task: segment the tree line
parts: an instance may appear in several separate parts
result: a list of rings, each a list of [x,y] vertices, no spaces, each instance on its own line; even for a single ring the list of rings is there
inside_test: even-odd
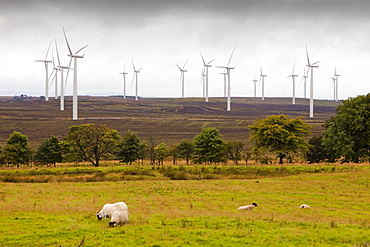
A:
[[[4,147],[0,147],[0,164],[9,166],[32,165],[54,165],[61,162],[89,162],[94,166],[99,166],[101,160],[116,160],[129,164],[133,162],[141,162],[148,158],[151,165],[163,165],[164,160],[168,157],[172,157],[172,161],[175,165],[178,159],[184,159],[186,163],[203,164],[223,163],[231,161],[237,164],[250,161],[267,164],[272,162],[273,156],[277,158],[281,165],[285,160],[291,163],[298,160],[311,163],[328,162],[369,162],[370,152],[370,94],[344,100],[342,105],[337,107],[335,116],[326,121],[324,127],[325,129],[320,136],[314,136],[307,140],[311,127],[303,121],[301,117],[294,118],[284,115],[276,115],[268,116],[264,119],[257,120],[255,124],[248,126],[251,132],[249,139],[243,142],[238,140],[225,141],[217,128],[212,127],[203,129],[193,140],[185,140],[169,146],[152,138],[143,142],[135,132],[127,130],[122,137],[117,131],[104,125],[84,124],[70,127],[65,137],[61,140],[52,135],[44,140],[35,151],[30,148],[27,136],[15,131],[10,135]]]

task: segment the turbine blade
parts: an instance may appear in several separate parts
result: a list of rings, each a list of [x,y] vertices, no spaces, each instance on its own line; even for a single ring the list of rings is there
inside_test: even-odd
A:
[[[127,61],[126,59],[124,67],[123,72],[125,72],[125,69]]]
[[[308,55],[307,42],[306,44],[306,53],[307,57],[308,65],[310,65],[309,56]]]
[[[132,63],[134,70],[135,73],[136,71],[133,60],[132,59]]]
[[[77,54],[82,50],[88,46],[89,45],[85,45],[85,46],[78,50],[76,53]]]
[[[206,65],[206,63],[203,56],[201,51],[200,50],[201,57],[204,65]]]
[[[72,61],[72,57],[71,56],[70,61],[68,67],[68,68],[65,81],[65,91],[67,87],[67,85],[68,77],[71,66]]]
[[[56,68],[53,54],[53,49],[52,51],[52,59],[53,67]]]
[[[132,79],[131,88],[133,85],[133,84],[136,74],[136,72],[135,72]]]
[[[292,75],[294,75],[294,71],[296,63],[296,60],[295,60],[293,68]]]
[[[185,62],[185,63],[182,69],[184,69],[189,59]]]
[[[236,46],[235,46],[232,52],[228,63],[227,65],[228,67],[230,63],[233,55],[236,48]]]
[[[51,46],[53,40],[51,40],[51,41],[48,48],[45,58],[46,61],[47,59],[48,53]]]
[[[176,64],[180,71],[182,71],[181,67],[176,63]]]
[[[70,53],[70,55],[74,55],[72,53],[72,51],[68,42],[64,27],[63,28],[64,35],[67,45],[68,49]]]
[[[215,59],[214,59],[210,61],[207,65],[211,64],[214,60],[215,62]]]
[[[61,66],[60,61],[60,59],[58,49],[56,38],[55,40],[56,50],[58,62],[58,65]]]

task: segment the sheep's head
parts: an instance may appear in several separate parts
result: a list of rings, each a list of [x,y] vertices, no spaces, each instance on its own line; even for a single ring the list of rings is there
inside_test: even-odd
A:
[[[102,220],[103,217],[101,216],[100,212],[96,212],[98,213],[96,215],[99,221]]]
[[[259,206],[255,203],[252,203],[253,206]]]
[[[109,226],[111,227],[115,227],[116,226],[116,222],[109,222]]]

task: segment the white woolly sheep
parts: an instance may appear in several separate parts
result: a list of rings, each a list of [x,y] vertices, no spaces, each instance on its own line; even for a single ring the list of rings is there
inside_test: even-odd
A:
[[[256,203],[252,203],[251,205],[242,206],[237,209],[239,210],[243,210],[252,211],[255,206],[256,208],[257,204]]]
[[[113,212],[111,216],[111,221],[110,219],[109,225],[110,227],[114,227],[118,225],[122,225],[127,223],[129,219],[129,214],[128,210],[118,210],[114,212]]]
[[[302,206],[301,204],[299,208],[309,208],[311,207],[306,204],[302,204]]]
[[[98,219],[98,220],[102,220],[104,218],[111,218],[112,213],[118,210],[128,210],[128,209],[127,205],[123,202],[118,202],[116,203],[111,204],[109,203],[105,204],[101,210],[96,214]]]

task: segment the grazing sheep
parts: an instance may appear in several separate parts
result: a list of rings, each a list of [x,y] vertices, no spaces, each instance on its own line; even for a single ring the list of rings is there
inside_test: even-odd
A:
[[[299,208],[309,208],[311,207],[306,204],[302,204],[302,206],[301,204]]]
[[[252,203],[251,205],[242,206],[237,209],[239,210],[243,210],[252,211],[255,206],[256,208],[257,204],[256,203]]]
[[[98,220],[102,220],[104,218],[111,218],[112,213],[118,210],[128,210],[128,209],[127,205],[123,202],[116,202],[118,203],[111,204],[109,203],[105,204],[101,210],[102,211],[97,212],[96,217],[97,215]]]
[[[111,221],[110,219],[109,226],[111,227],[115,227],[117,225],[122,225],[127,223],[129,218],[129,214],[128,210],[118,210],[114,212],[113,212],[111,216]]]

